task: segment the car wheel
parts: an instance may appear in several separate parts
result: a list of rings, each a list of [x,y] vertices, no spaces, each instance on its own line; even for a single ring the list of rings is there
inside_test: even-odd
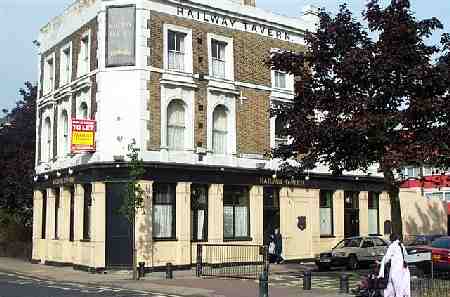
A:
[[[349,270],[357,270],[359,266],[359,263],[355,255],[350,255],[348,259],[348,264],[347,266]]]

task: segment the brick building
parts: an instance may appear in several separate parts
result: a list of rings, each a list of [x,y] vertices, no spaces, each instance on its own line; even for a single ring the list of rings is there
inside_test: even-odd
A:
[[[42,28],[38,39],[40,79],[37,117],[36,180],[34,199],[33,260],[48,263],[70,264],[76,267],[97,269],[131,265],[131,231],[125,220],[117,214],[127,177],[127,145],[134,140],[139,148],[146,170],[141,182],[146,191],[146,211],[137,215],[136,236],[139,261],[144,261],[147,267],[159,267],[168,262],[182,266],[194,264],[197,242],[218,243],[262,244],[274,227],[280,227],[284,244],[283,256],[289,260],[312,258],[317,252],[331,247],[345,236],[386,233],[384,222],[390,220],[389,196],[383,191],[383,182],[374,172],[370,175],[354,173],[333,178],[323,166],[296,179],[276,179],[277,160],[268,160],[266,154],[271,147],[288,140],[277,137],[278,120],[269,117],[270,104],[289,104],[294,98],[294,78],[284,73],[270,70],[264,63],[272,51],[285,50],[305,51],[304,31],[314,27],[315,17],[308,9],[296,19],[277,15],[255,7],[254,1],[227,1],[79,0]],[[89,145],[90,134],[83,133],[95,126],[95,145]],[[74,141],[88,141],[85,147],[74,147]],[[299,218],[307,220],[305,227],[298,224]],[[87,121],[91,127],[74,125]]]

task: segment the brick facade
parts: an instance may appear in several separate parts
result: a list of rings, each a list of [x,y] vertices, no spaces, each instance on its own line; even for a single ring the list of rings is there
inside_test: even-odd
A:
[[[163,44],[163,24],[169,24],[192,29],[193,73],[208,75],[209,71],[208,50],[208,43],[207,34],[212,33],[223,36],[233,38],[234,68],[234,77],[235,81],[253,84],[266,87],[271,87],[271,71],[265,64],[271,49],[276,48],[298,51],[305,50],[302,45],[296,44],[251,33],[228,29],[210,24],[206,24],[191,20],[152,11],[149,23],[151,37],[149,41],[151,54],[150,65],[157,68],[163,68],[163,59],[164,55]],[[241,88],[243,95],[248,98],[241,103],[237,98],[236,110],[237,154],[264,154],[270,149],[269,112],[270,92],[254,89]],[[153,72],[149,84],[150,97],[149,108],[151,112],[149,129],[150,137],[149,149],[158,150],[160,146],[160,133],[161,127],[160,116],[160,92],[161,88],[159,82],[160,74]],[[201,146],[206,147],[207,139],[206,127],[207,81],[194,80],[198,87],[195,93],[195,147]]]

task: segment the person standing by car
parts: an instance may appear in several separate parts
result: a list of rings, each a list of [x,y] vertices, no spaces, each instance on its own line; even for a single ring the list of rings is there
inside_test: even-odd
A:
[[[388,277],[388,281],[386,289],[384,291],[384,297],[410,297],[410,274],[406,260],[407,252],[405,248],[401,242],[399,236],[393,233],[390,238],[391,242],[386,253],[383,258],[381,264],[378,277],[381,278]],[[389,275],[384,275],[385,267],[390,262],[390,268]]]
[[[275,247],[276,263],[279,264],[283,262],[284,260],[281,255],[282,253],[282,236],[278,228],[275,228],[274,231],[274,239]]]

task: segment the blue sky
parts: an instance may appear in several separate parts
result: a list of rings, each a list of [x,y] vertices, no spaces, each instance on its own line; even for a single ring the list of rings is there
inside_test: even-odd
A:
[[[0,27],[2,31],[0,38],[0,110],[4,108],[11,109],[19,98],[18,91],[22,86],[24,82],[28,80],[33,82],[37,81],[37,61],[36,50],[31,41],[36,40],[38,29],[51,18],[61,13],[73,0],[0,0]],[[336,11],[338,5],[344,2],[348,3],[352,11],[359,17],[366,1],[362,0],[275,0],[256,0],[258,6],[267,10],[271,10],[277,13],[291,16],[300,15],[303,6],[310,4],[326,8],[331,11]],[[444,24],[447,32],[450,32],[450,0],[411,0],[413,8],[419,18],[438,17]],[[435,35],[432,40],[438,40],[439,36]]]

